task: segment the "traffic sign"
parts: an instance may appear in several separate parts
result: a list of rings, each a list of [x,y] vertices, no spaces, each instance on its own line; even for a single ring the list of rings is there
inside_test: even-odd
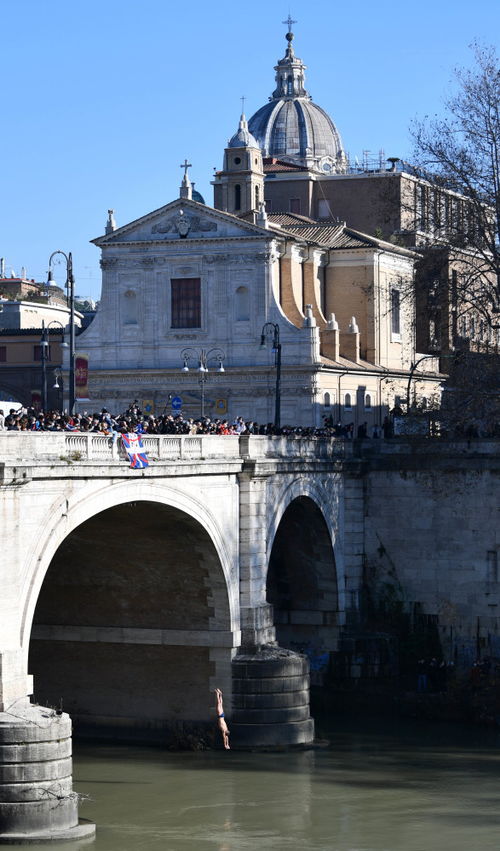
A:
[[[177,411],[181,409],[182,407],[182,401],[181,397],[177,396],[174,396],[171,401],[171,405],[172,409]]]

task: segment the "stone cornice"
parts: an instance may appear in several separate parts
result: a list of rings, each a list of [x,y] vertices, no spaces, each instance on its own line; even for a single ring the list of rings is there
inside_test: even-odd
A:
[[[178,198],[173,201],[117,229],[111,233],[103,235],[91,240],[91,242],[103,248],[110,245],[127,244],[127,242],[121,242],[117,237],[128,232],[133,229],[147,224],[162,216],[173,213],[177,209],[188,210],[206,219],[217,220],[225,224],[231,224],[249,232],[266,237],[270,236],[265,229],[251,223],[232,214],[224,212],[192,200]],[[188,241],[192,240],[188,236]]]

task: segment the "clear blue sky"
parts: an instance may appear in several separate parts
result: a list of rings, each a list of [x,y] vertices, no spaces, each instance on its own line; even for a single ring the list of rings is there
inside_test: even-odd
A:
[[[209,204],[213,201],[210,180],[214,167],[220,168],[224,146],[237,127],[241,95],[245,95],[247,117],[266,102],[274,86],[274,64],[284,55],[286,27],[281,23],[290,12],[296,20],[294,48],[308,67],[306,85],[314,100],[330,114],[342,136],[346,151],[361,158],[364,149],[407,158],[411,150],[408,128],[414,116],[440,112],[455,66],[472,64],[469,44],[474,38],[497,47],[500,30],[500,3],[496,0],[475,1],[427,0],[406,5],[387,2],[336,3],[314,0],[303,6],[267,0],[177,3],[170,0],[4,0],[2,7],[2,152],[0,256],[18,273],[24,264],[30,277],[44,281],[49,254],[56,249],[73,252],[78,295],[100,297],[99,251],[88,241],[104,232],[107,208],[113,208],[120,226],[176,198],[182,174],[179,164],[187,157],[193,164],[190,176]]]

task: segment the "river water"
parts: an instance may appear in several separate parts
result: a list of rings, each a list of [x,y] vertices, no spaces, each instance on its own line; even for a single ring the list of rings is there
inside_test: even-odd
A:
[[[75,745],[74,782],[76,790],[91,797],[80,805],[80,815],[98,823],[96,842],[56,845],[62,851],[84,847],[102,851],[274,851],[472,851],[498,851],[500,844],[500,732],[436,723],[333,718],[329,724],[329,743],[314,750],[290,753],[242,753],[234,751],[170,752],[149,747],[79,744]]]

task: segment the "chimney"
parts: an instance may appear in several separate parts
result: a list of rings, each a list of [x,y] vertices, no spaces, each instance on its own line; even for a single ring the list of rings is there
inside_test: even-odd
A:
[[[342,356],[349,360],[359,363],[360,359],[360,332],[355,318],[353,315],[350,322],[348,332],[340,332],[340,352]]]
[[[330,359],[336,362],[338,362],[340,354],[339,343],[340,342],[339,327],[334,313],[330,313],[328,320],[327,327],[320,332],[321,348],[321,354]]]

